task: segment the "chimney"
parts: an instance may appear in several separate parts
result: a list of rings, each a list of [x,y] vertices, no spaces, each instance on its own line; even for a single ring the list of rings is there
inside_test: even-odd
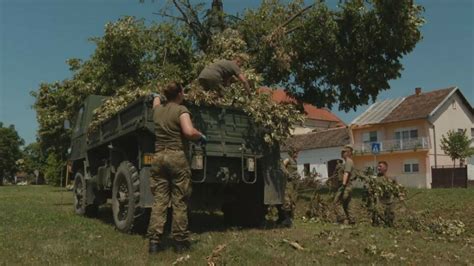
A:
[[[420,87],[416,87],[415,90],[415,95],[419,96],[421,94],[422,90],[422,88]]]

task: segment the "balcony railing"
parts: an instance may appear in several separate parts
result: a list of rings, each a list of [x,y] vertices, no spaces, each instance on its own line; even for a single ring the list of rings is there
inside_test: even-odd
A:
[[[392,152],[396,151],[419,150],[423,150],[430,149],[430,143],[428,137],[418,137],[420,138],[408,139],[396,139],[380,141],[377,143],[380,143],[380,152]],[[372,153],[372,142],[367,143],[355,143],[354,148],[356,153]]]

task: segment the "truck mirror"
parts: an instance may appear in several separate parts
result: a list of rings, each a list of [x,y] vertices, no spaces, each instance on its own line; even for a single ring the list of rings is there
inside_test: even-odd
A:
[[[70,122],[67,118],[65,121],[64,119],[64,126],[63,124],[64,129],[70,129]]]

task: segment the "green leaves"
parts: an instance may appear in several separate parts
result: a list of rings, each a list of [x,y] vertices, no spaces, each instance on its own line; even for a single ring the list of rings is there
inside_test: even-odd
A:
[[[20,146],[24,144],[24,142],[19,136],[14,126],[12,125],[4,127],[2,122],[0,122],[0,182],[1,186],[3,181],[4,176],[6,178],[14,177],[13,176],[18,169],[17,160],[21,158]]]
[[[449,130],[446,135],[442,135],[441,144],[441,148],[447,156],[448,155],[452,160],[454,164],[456,159],[460,160],[464,160],[464,159],[469,157],[474,154],[474,148],[470,147],[472,140],[466,135],[466,130],[459,131]]]

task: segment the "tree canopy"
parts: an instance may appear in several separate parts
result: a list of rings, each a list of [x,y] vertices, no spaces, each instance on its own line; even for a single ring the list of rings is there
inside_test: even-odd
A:
[[[448,155],[453,161],[454,166],[455,164],[455,160],[463,160],[473,155],[474,155],[474,148],[470,147],[472,141],[467,135],[465,130],[461,131],[457,131],[449,130],[446,135],[442,135],[441,144],[441,148],[447,156]]]
[[[19,136],[13,124],[7,127],[4,127],[2,122],[0,122],[0,178],[0,185],[3,184],[3,178],[11,178],[15,173],[18,169],[16,162],[23,156],[19,147],[25,143]]]
[[[91,38],[96,45],[96,49],[89,59],[71,59],[67,62],[73,76],[65,80],[49,83],[42,83],[32,95],[36,98],[35,107],[39,124],[39,135],[42,147],[59,154],[66,151],[70,141],[69,131],[63,128],[63,120],[75,121],[75,113],[86,96],[91,94],[116,95],[116,101],[107,102],[109,109],[119,108],[133,98],[145,91],[157,90],[157,85],[170,80],[179,80],[187,84],[192,82],[206,64],[217,58],[226,58],[236,53],[246,53],[250,59],[244,70],[255,86],[284,87],[298,99],[321,107],[337,104],[341,110],[350,110],[374,100],[381,91],[389,89],[389,81],[399,77],[403,68],[401,62],[402,57],[411,51],[422,38],[420,28],[424,21],[421,15],[423,8],[410,0],[361,0],[341,1],[337,7],[331,9],[323,0],[307,6],[302,0],[285,3],[275,0],[262,1],[261,5],[254,9],[247,9],[242,15],[225,13],[217,0],[210,9],[203,4],[193,4],[188,0],[171,0],[169,6],[158,14],[166,20],[148,25],[142,20],[131,17],[124,17],[115,22],[105,24],[104,36]],[[286,136],[292,123],[300,120],[293,108],[271,105],[263,110],[267,114],[255,119],[263,123],[272,120],[268,115],[277,114],[272,126],[277,132],[271,137]],[[263,106],[261,96],[253,95],[234,95],[250,112]],[[104,116],[107,112],[100,110],[96,116]],[[228,91],[237,93],[241,90],[233,89]],[[252,101],[245,106],[244,101]]]

